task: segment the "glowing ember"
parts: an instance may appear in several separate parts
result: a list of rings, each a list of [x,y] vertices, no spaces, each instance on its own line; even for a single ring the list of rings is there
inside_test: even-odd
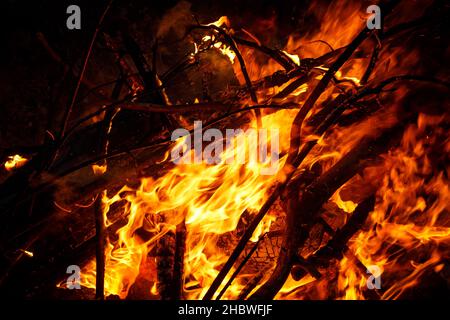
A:
[[[107,164],[101,165],[100,165],[95,164],[91,166],[93,171],[95,175],[100,175],[104,174],[107,170]]]
[[[24,253],[26,255],[31,258],[32,257],[34,256],[33,252],[26,250],[21,249],[20,251]]]
[[[29,160],[25,158],[18,154],[15,155],[11,156],[8,156],[8,160],[4,163],[4,166],[7,171],[11,171],[21,167]]]

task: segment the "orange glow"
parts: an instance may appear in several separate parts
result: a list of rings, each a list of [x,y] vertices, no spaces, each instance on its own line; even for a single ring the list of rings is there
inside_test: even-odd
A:
[[[93,171],[95,175],[100,175],[104,174],[107,170],[107,166],[106,164],[102,165],[99,165],[95,164],[91,166]]]
[[[213,25],[217,27],[220,27],[224,25],[226,26],[230,26],[230,22],[227,16],[221,16],[217,21],[207,24],[207,26],[211,26]]]
[[[300,60],[299,56],[294,54],[290,54],[287,52],[283,50],[281,51],[288,56],[297,66],[300,66]]]

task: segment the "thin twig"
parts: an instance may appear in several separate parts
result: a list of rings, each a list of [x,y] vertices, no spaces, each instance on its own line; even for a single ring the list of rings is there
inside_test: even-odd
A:
[[[223,295],[231,284],[251,257],[253,254],[257,249],[261,240],[265,237],[267,233],[263,235],[262,234],[258,240],[253,246],[249,252],[244,258],[237,268],[228,281],[222,289],[216,298],[216,300],[220,300]]]
[[[252,83],[247,70],[245,62],[239,50],[235,41],[231,35],[223,29],[219,27],[213,25],[207,26],[209,25],[200,25],[198,26],[194,26],[193,28],[207,29],[211,29],[216,31],[223,36],[224,40],[228,43],[235,54],[239,62],[241,71],[244,77],[248,91],[249,91],[252,102],[257,105],[258,101],[256,93],[253,88]],[[255,112],[257,123],[258,128],[262,128],[261,115],[260,110],[256,109]]]
[[[87,51],[79,77],[78,81],[73,94],[69,105],[64,114],[62,127],[59,133],[59,137],[64,136],[68,121],[73,107],[77,98],[78,93],[80,85],[83,80],[87,65],[95,42],[99,31],[105,17],[111,5],[113,0],[109,0],[108,4],[102,14],[95,30]]]
[[[242,45],[258,50],[267,55],[277,62],[279,64],[287,71],[289,71],[297,67],[294,62],[289,59],[287,59],[285,55],[281,54],[279,50],[275,50],[262,45],[255,42],[236,37],[234,37],[235,42],[238,44]]]
[[[360,85],[365,85],[367,82],[371,74],[374,69],[376,62],[377,62],[381,47],[378,37],[377,37],[375,46],[374,47],[370,60],[365,72],[362,77],[360,81]]]

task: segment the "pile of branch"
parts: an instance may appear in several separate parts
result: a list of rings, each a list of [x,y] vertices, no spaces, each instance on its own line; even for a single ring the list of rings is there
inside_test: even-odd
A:
[[[105,42],[113,52],[123,52],[116,57],[121,69],[121,77],[115,81],[111,97],[102,96],[102,106],[91,113],[76,120],[70,119],[79,100],[80,85],[96,92],[95,87],[84,78],[85,70],[110,5],[109,3],[100,19],[86,53],[81,71],[77,76],[77,84],[65,110],[60,131],[34,150],[33,158],[0,185],[0,206],[9,230],[2,233],[2,251],[15,252],[19,246],[25,249],[46,235],[46,227],[56,219],[55,215],[18,219],[16,212],[26,208],[28,213],[34,210],[34,199],[45,193],[52,195],[59,182],[66,177],[92,165],[123,156],[135,159],[137,154],[150,150],[138,165],[148,164],[148,159],[170,148],[172,142],[168,133],[178,124],[173,114],[185,114],[202,110],[215,115],[202,129],[230,121],[239,126],[248,120],[248,112],[254,112],[261,127],[261,109],[274,112],[281,109],[299,109],[292,126],[287,165],[287,178],[276,185],[272,193],[250,224],[203,299],[213,299],[224,280],[241,255],[254,231],[276,200],[285,192],[288,196],[286,230],[276,266],[269,279],[249,298],[254,299],[269,299],[275,296],[294,267],[301,266],[295,277],[300,278],[307,272],[319,278],[318,266],[322,266],[345,250],[347,241],[363,223],[373,204],[373,196],[359,204],[353,220],[336,232],[327,227],[332,237],[327,247],[305,260],[299,254],[314,224],[320,223],[318,213],[322,206],[338,188],[369,164],[369,160],[386,151],[401,136],[404,126],[416,118],[407,117],[399,124],[362,140],[328,171],[312,176],[308,184],[299,188],[305,177],[296,175],[297,170],[318,141],[302,142],[302,129],[307,115],[316,105],[319,98],[331,83],[336,86],[340,84],[334,75],[346,62],[362,53],[360,46],[366,39],[376,36],[381,43],[402,32],[419,27],[430,21],[426,15],[416,21],[395,26],[383,33],[364,28],[349,45],[332,51],[320,57],[304,59],[299,67],[281,51],[266,47],[259,43],[234,36],[227,28],[198,24],[188,28],[188,33],[207,30],[217,35],[217,40],[228,44],[235,53],[246,84],[236,90],[236,97],[247,93],[252,103],[243,107],[236,99],[230,99],[236,103],[214,101],[197,104],[170,105],[165,94],[166,85],[177,73],[184,72],[198,63],[198,56],[188,56],[161,75],[157,73],[155,60],[148,62],[137,42],[125,32],[116,38],[105,33]],[[342,118],[342,114],[369,96],[377,96],[386,86],[399,81],[425,81],[450,87],[448,83],[428,77],[405,75],[394,77],[375,83],[369,80],[376,64],[380,48],[377,40],[359,88],[342,92],[308,120],[317,136],[325,135]],[[182,283],[184,247],[184,225],[180,223],[175,233],[160,240],[158,277],[162,280],[160,290],[165,299],[182,298]],[[115,114],[120,110],[139,115],[147,114],[156,126],[145,139],[113,149],[109,148],[110,130]],[[79,243],[67,255],[82,256],[96,244],[98,274],[97,298],[103,299],[104,254],[105,228],[100,212],[101,204],[98,196],[95,208],[96,235],[92,234]],[[257,81],[251,81],[239,46],[246,46],[258,51],[279,63],[285,69]],[[288,96],[304,83],[310,83],[320,70],[319,65],[329,68],[301,106],[294,103],[278,104],[273,102]],[[95,157],[86,157],[87,151],[82,148],[78,158],[71,156],[78,147],[72,138],[74,134],[85,139],[101,136]],[[270,100],[262,103],[258,100],[257,90],[283,85],[291,82]],[[0,286],[22,259],[21,255],[7,260]],[[251,249],[217,297],[219,299],[255,251]],[[95,178],[89,190],[94,194],[111,185],[111,181]],[[48,272],[59,270],[68,260],[64,255],[53,260]],[[40,40],[55,60],[69,68],[47,43],[44,36],[40,34]],[[142,93],[121,95],[122,89],[138,84],[142,89]],[[395,8],[397,1],[388,1],[382,8],[386,15]],[[99,114],[104,114],[103,121],[91,126],[85,125]],[[252,283],[240,297],[245,298],[258,281]],[[174,242],[176,251],[168,251],[166,242]],[[156,56],[157,45],[155,41],[153,56]],[[363,113],[362,118],[370,113]]]

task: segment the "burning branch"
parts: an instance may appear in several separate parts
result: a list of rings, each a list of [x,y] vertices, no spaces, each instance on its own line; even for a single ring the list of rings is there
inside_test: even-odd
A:
[[[375,203],[375,196],[371,195],[357,206],[354,212],[345,226],[333,233],[333,238],[325,245],[305,260],[305,265],[311,265],[317,267],[326,267],[331,259],[339,259],[342,257],[342,253],[347,249],[347,243],[352,236],[362,227],[370,212],[373,211]],[[309,271],[314,277],[319,278],[321,277],[320,273],[312,272],[306,267],[300,265],[300,268],[293,268],[291,272],[294,279],[299,280]],[[327,230],[333,230],[328,226]]]
[[[247,88],[251,98],[252,102],[256,105],[258,105],[258,99],[255,91],[252,86],[251,80],[248,74],[245,62],[237,46],[235,41],[231,35],[223,29],[217,26],[213,25],[199,25],[192,28],[207,29],[211,29],[215,31],[224,38],[225,41],[229,44],[231,48],[235,53],[240,65],[241,70],[245,80]],[[261,119],[261,115],[260,111],[256,108],[255,112],[258,128],[262,127]]]
[[[104,298],[104,288],[105,266],[105,245],[106,241],[105,228],[104,214],[103,199],[103,194],[98,194],[97,197],[94,208],[95,218],[96,240],[96,293],[95,295],[96,299],[103,300]]]
[[[275,269],[270,277],[249,299],[271,299],[278,293],[288,276],[298,251],[302,246],[308,236],[310,228],[316,220],[318,211],[337,189],[358,172],[368,165],[366,160],[386,150],[388,143],[393,141],[393,137],[398,136],[403,132],[403,126],[388,129],[379,136],[375,138],[367,138],[362,141],[354,148],[349,152],[330,169],[303,191],[300,191],[299,199],[291,198],[289,203],[286,224],[287,228],[282,247],[287,250],[281,250]]]
[[[292,126],[290,140],[289,156],[286,162],[289,164],[294,160],[300,146],[301,140],[301,132],[302,124],[306,116],[314,106],[317,100],[321,95],[335,74],[351,56],[358,47],[367,37],[371,32],[371,30],[367,28],[363,28],[362,30],[346,48],[338,58],[331,66],[308,97],[301,109],[294,119]],[[390,12],[399,1],[390,1],[389,4],[384,6],[382,10],[386,14]]]

